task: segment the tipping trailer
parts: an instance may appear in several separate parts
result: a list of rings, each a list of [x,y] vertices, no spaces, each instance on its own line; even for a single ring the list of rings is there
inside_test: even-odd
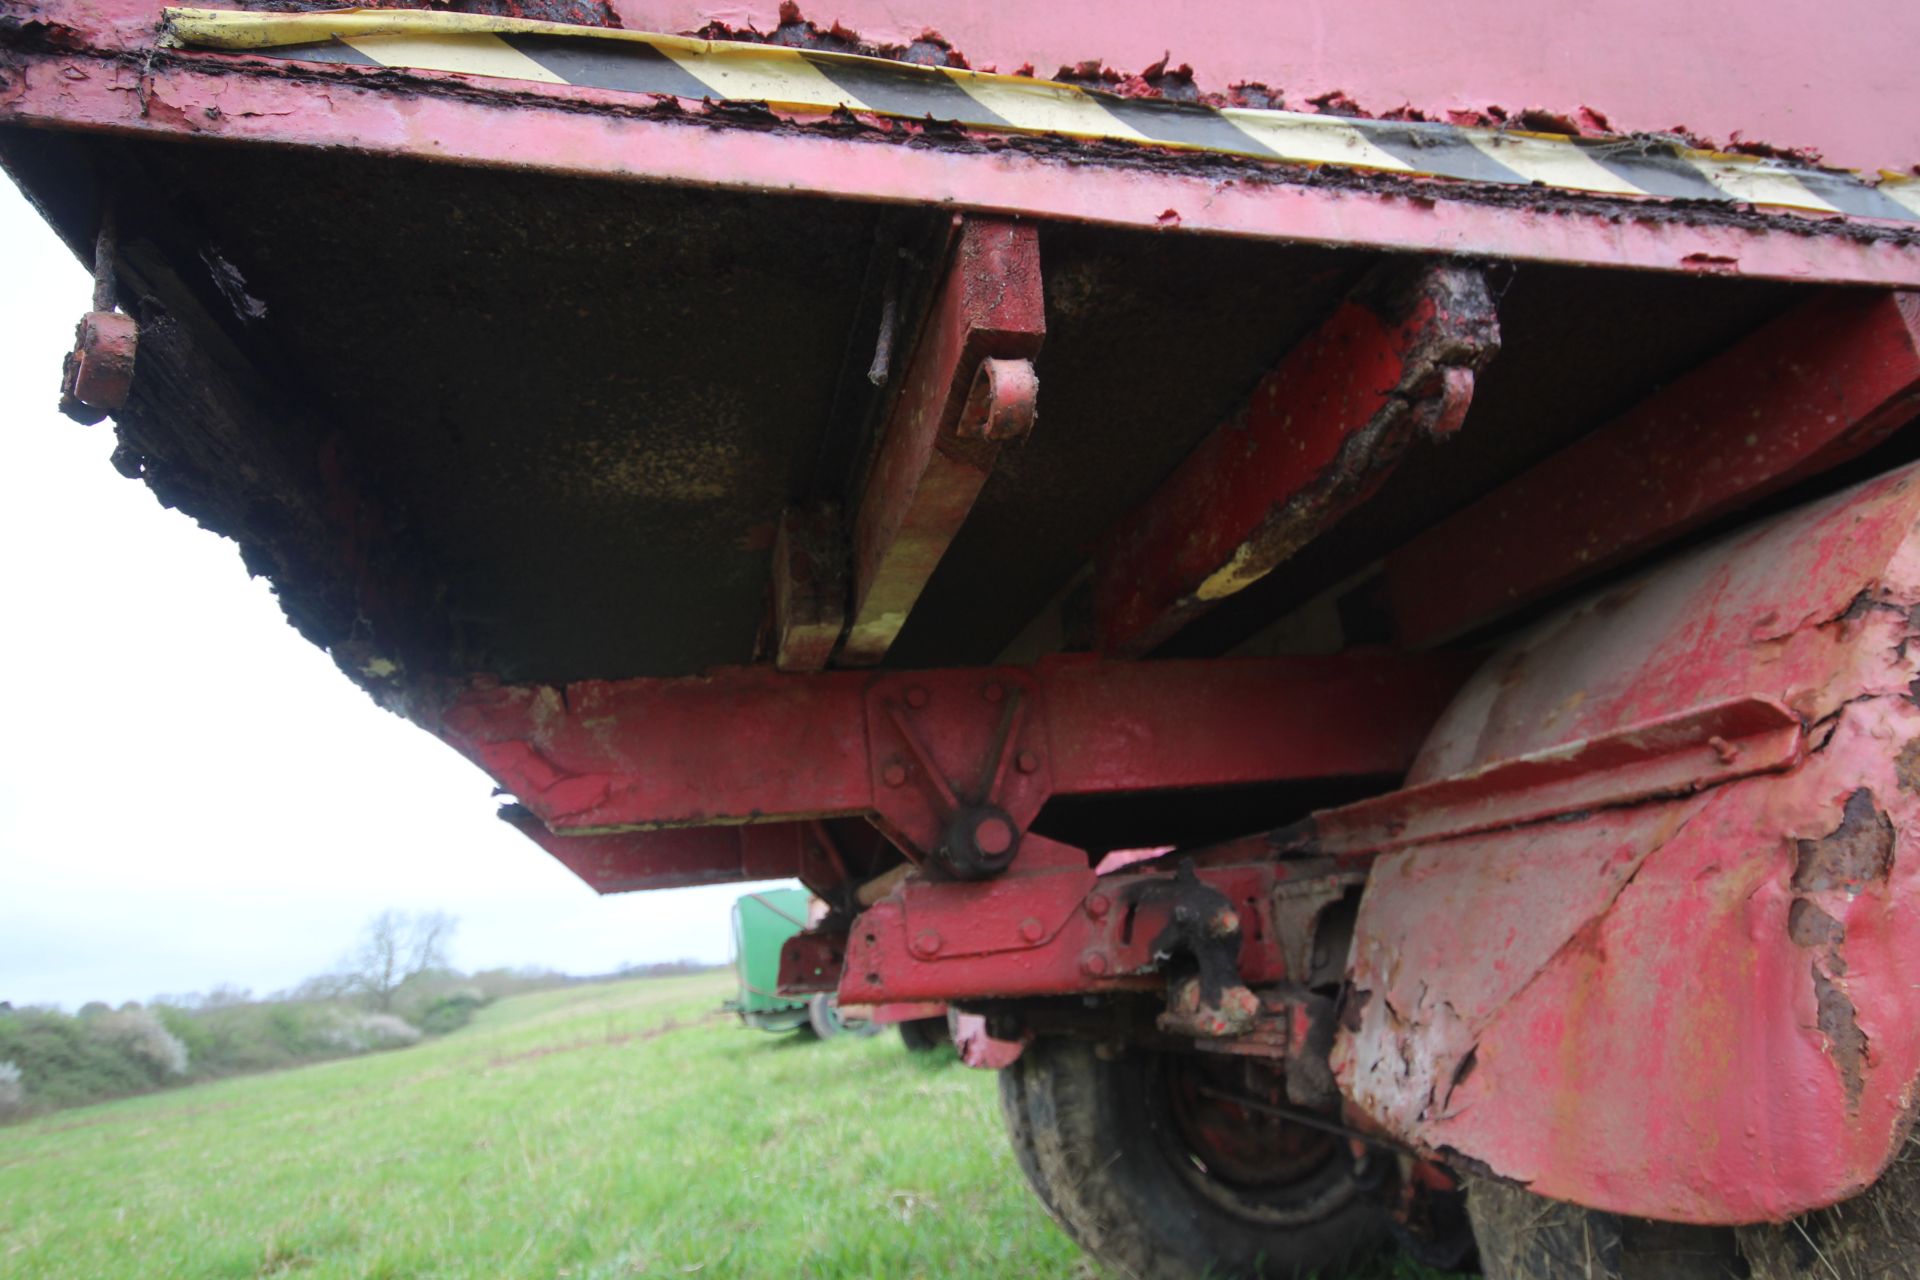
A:
[[[237,544],[300,630],[372,696],[483,766],[515,800],[501,815],[601,893],[794,875],[833,909],[783,949],[782,990],[862,1006],[941,1001],[983,1018],[1019,1163],[1063,1228],[1124,1275],[1329,1274],[1391,1235],[1432,1258],[1463,1255],[1462,1185],[1488,1275],[1913,1275],[1915,1164],[1903,1161],[1920,1074],[1920,471],[1920,109],[1920,8],[1881,0],[1830,10],[1762,3],[1153,5],[731,0],[487,0],[334,12],[267,0],[205,10],[141,0],[0,0],[0,162],[97,276],[64,388],[74,417],[115,420],[118,470]]]

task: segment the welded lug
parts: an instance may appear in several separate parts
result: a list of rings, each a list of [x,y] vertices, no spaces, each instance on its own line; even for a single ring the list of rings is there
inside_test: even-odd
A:
[[[1025,437],[1031,431],[1037,416],[1038,379],[1033,364],[1029,359],[986,358],[980,362],[955,432],[962,438],[999,442]]]
[[[88,313],[77,326],[75,348],[64,361],[60,412],[85,425],[93,425],[124,406],[131,391],[139,329],[133,317],[115,311],[96,311]]]
[[[829,932],[808,930],[789,937],[782,946],[776,991],[784,996],[834,991],[839,983],[848,944],[848,935],[845,931]]]

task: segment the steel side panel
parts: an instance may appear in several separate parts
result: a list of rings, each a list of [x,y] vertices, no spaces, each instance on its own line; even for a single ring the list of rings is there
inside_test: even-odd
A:
[[[422,73],[405,78],[418,91],[360,88],[347,72],[301,73],[219,61],[202,70],[176,59],[145,71],[121,58],[74,55],[22,55],[0,89],[0,125],[349,149],[454,163],[760,192],[781,191],[1101,224],[1368,248],[1802,281],[1920,287],[1920,251],[1891,240],[1866,240],[1798,218],[1742,225],[1660,205],[1540,204],[1457,198],[1442,185],[1407,190],[1282,181],[1260,171],[1202,172],[1166,166],[1055,160],[1011,149],[955,149],[840,136],[828,126],[752,129],[633,114],[631,105],[585,89],[547,97],[531,89],[496,91],[458,77]]]
[[[1920,122],[1910,64],[1920,33],[1920,11],[1900,0],[1857,0],[1839,13],[1772,0],[1701,0],[1685,5],[1639,0],[1522,9],[1488,0],[1459,0],[1444,7],[1404,0],[1357,6],[1321,0],[1285,5],[1239,0],[1202,5],[1135,0],[1069,0],[1042,6],[1011,0],[838,0],[833,6],[784,6],[776,0],[608,0],[607,9],[629,31],[771,33],[799,17],[839,36],[897,50],[923,41],[941,41],[970,68],[1015,73],[1028,64],[1041,77],[1080,67],[1126,90],[1162,89],[1224,95],[1240,86],[1299,110],[1328,97],[1374,117],[1405,110],[1416,120],[1515,119],[1536,111],[1626,134],[1685,132],[1722,148],[1743,143],[1822,152],[1826,163],[1849,168],[1903,170],[1920,162]],[[150,38],[162,5],[156,0],[57,0],[15,9],[25,16],[68,25],[91,37]]]
[[[1409,0],[1360,5],[1319,2],[1278,5],[1255,0],[1176,5],[1147,0],[1069,0],[1043,5],[1006,0],[839,0],[830,10],[801,7],[807,17],[882,44],[905,45],[937,32],[976,68],[1011,72],[1028,63],[1042,76],[1095,58],[1124,76],[1161,63],[1190,65],[1198,90],[1219,93],[1246,81],[1268,86],[1293,105],[1338,92],[1374,114],[1410,106],[1434,120],[1499,107],[1511,114],[1535,108],[1570,114],[1589,107],[1622,133],[1690,130],[1723,144],[1738,138],[1821,150],[1830,164],[1869,168],[1920,163],[1920,113],[1914,112],[1913,51],[1920,38],[1920,10],[1896,0],[1868,0],[1839,14],[1785,3],[1705,0],[1682,5],[1646,0],[1523,8],[1487,0],[1459,0],[1444,6]],[[612,7],[632,30],[693,31],[713,22],[771,32],[782,22],[778,0],[613,0]]]

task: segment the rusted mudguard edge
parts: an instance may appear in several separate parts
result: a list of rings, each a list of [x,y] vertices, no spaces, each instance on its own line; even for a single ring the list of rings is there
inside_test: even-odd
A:
[[[1920,667],[1920,475],[1912,467],[1720,542],[1553,618],[1512,644],[1471,682],[1430,738],[1412,781],[1424,782],[1730,697],[1775,698],[1802,718],[1808,750],[1798,764],[1683,795],[1401,849],[1379,859],[1364,895],[1352,958],[1352,989],[1335,1063],[1353,1109],[1395,1136],[1541,1194],[1615,1212],[1700,1224],[1776,1221],[1848,1198],[1873,1184],[1910,1130],[1920,1049],[1920,712],[1913,689]]]

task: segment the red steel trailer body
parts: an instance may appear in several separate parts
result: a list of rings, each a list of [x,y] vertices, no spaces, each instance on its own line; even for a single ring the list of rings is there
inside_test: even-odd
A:
[[[784,952],[781,988],[866,1006],[951,1005],[973,1018],[972,1056],[995,1063],[1020,1163],[1062,1226],[1125,1275],[1333,1273],[1383,1239],[1499,1276],[1887,1274],[1911,1265],[1909,1140],[1920,1073],[1920,594],[1920,9],[1870,0],[1841,15],[1775,4],[1303,5],[709,4],[694,0],[460,0],[435,8],[163,8],[154,0],[0,0],[0,162],[97,276],[63,391],[73,417],[115,420],[117,468],[239,546],[300,630],[375,698],[483,766],[513,798],[501,814],[600,893],[794,875],[833,909]]]

